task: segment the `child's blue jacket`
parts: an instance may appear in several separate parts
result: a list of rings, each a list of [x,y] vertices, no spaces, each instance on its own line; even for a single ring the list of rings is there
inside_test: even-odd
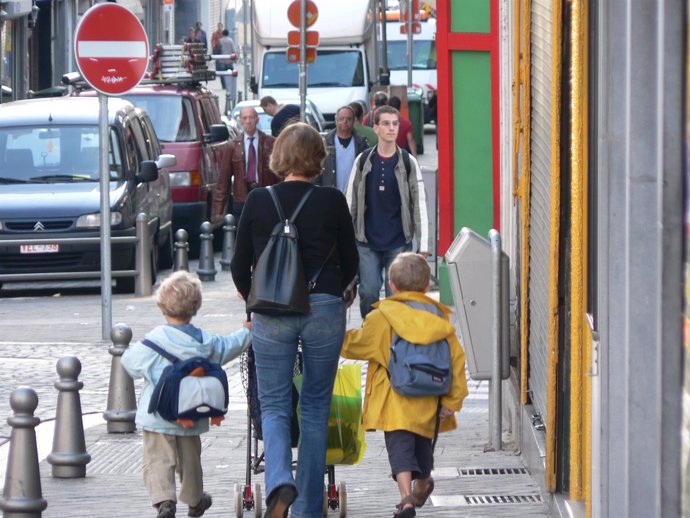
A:
[[[143,430],[173,435],[198,435],[207,431],[209,427],[209,419],[200,419],[193,427],[185,428],[175,422],[165,420],[156,413],[148,414],[148,408],[153,389],[165,368],[171,363],[155,351],[139,342],[137,342],[126,350],[121,359],[122,365],[133,379],[144,378],[144,384],[141,389],[136,416],[136,425]],[[251,345],[251,332],[244,327],[230,335],[214,335],[202,330],[202,343],[198,342],[188,334],[172,326],[160,325],[147,334],[146,338],[183,360],[195,356],[201,356],[222,365],[237,357]]]

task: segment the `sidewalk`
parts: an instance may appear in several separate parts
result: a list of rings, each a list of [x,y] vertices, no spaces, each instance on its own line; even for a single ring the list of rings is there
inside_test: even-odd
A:
[[[82,409],[85,414],[87,450],[92,458],[85,479],[61,480],[51,478],[51,466],[41,457],[41,472],[43,495],[49,505],[43,516],[47,518],[76,518],[112,516],[153,516],[141,478],[141,434],[108,434],[99,414],[105,409],[111,357],[107,351],[110,344],[100,340],[100,308],[93,295],[67,295],[58,297],[12,299],[14,314],[6,314],[8,300],[0,299],[0,319],[3,323],[0,359],[12,368],[0,387],[0,417],[9,416],[9,393],[20,384],[31,386],[39,395],[39,406],[36,413],[44,422],[54,417],[57,392],[52,385],[56,381],[55,362],[64,355],[77,355],[82,363]],[[440,436],[436,452],[436,488],[430,502],[417,513],[422,517],[549,517],[547,506],[540,501],[539,489],[508,442],[502,452],[483,453],[489,435],[487,382],[470,382],[470,394],[459,416],[460,429]],[[234,484],[244,484],[246,464],[246,400],[241,383],[239,363],[236,359],[227,368],[232,395],[230,412],[223,424],[202,437],[206,489],[214,496],[214,504],[205,517],[235,516]],[[336,481],[346,483],[348,517],[391,517],[399,497],[396,486],[390,477],[382,433],[367,433],[367,451],[360,466],[336,466]],[[221,272],[216,255],[217,280],[204,283],[204,304],[194,323],[215,332],[228,332],[236,328],[244,317],[244,303],[237,297],[229,272]],[[137,298],[117,295],[113,299],[113,321],[130,324],[134,341],[162,320],[151,297]],[[52,422],[39,425],[43,451],[50,451]],[[361,325],[358,310],[349,311],[348,327]],[[3,418],[0,428],[2,435],[9,436],[10,429]],[[46,325],[35,326],[36,315],[46,316]],[[263,475],[251,478],[264,490]],[[177,516],[186,516],[186,506],[181,504]],[[339,516],[339,511],[329,511],[330,516]],[[197,265],[193,261],[189,269],[194,272]],[[244,516],[255,516],[254,512],[245,512]],[[27,310],[16,311],[17,304]]]

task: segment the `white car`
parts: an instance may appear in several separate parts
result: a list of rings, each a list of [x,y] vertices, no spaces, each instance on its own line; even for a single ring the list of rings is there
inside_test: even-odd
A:
[[[242,101],[236,104],[230,115],[230,124],[235,126],[239,131],[243,131],[239,121],[239,116],[241,108],[250,107],[255,108],[259,116],[258,128],[265,133],[271,134],[271,124],[272,116],[264,112],[260,105],[258,99]],[[317,130],[321,134],[327,133],[326,122],[321,112],[311,100],[306,99],[305,121]],[[293,104],[300,105],[300,99],[277,99],[278,105],[285,104]]]

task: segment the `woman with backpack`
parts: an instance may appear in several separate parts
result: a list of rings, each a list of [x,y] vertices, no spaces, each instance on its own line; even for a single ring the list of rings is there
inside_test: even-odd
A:
[[[275,235],[285,229],[291,233],[296,232],[303,273],[307,313],[254,309],[252,332],[264,442],[267,518],[285,517],[292,505],[292,516],[302,518],[321,518],[323,511],[323,491],[330,402],[345,330],[345,293],[356,276],[359,262],[352,221],[344,195],[335,188],[314,186],[311,181],[321,173],[326,153],[322,138],[310,125],[295,122],[285,128],[275,142],[271,158],[271,169],[284,181],[269,188],[256,188],[248,195],[238,227],[231,271],[238,293],[251,304],[257,299],[261,284],[271,282],[270,276],[287,274],[288,262],[258,268],[264,249],[275,249]],[[296,476],[292,472],[291,433],[293,370],[300,343],[302,350],[301,424]]]

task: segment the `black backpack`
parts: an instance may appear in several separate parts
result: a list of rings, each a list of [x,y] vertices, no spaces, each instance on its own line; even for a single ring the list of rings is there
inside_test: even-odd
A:
[[[316,187],[312,186],[303,196],[289,219],[286,218],[273,187],[267,187],[279,217],[279,221],[274,228],[267,244],[260,256],[252,272],[252,282],[247,302],[247,311],[274,316],[308,314],[310,309],[308,297],[321,271],[335,249],[335,243],[324,262],[308,283],[305,278],[298,238],[298,229],[294,222],[305,203]]]

